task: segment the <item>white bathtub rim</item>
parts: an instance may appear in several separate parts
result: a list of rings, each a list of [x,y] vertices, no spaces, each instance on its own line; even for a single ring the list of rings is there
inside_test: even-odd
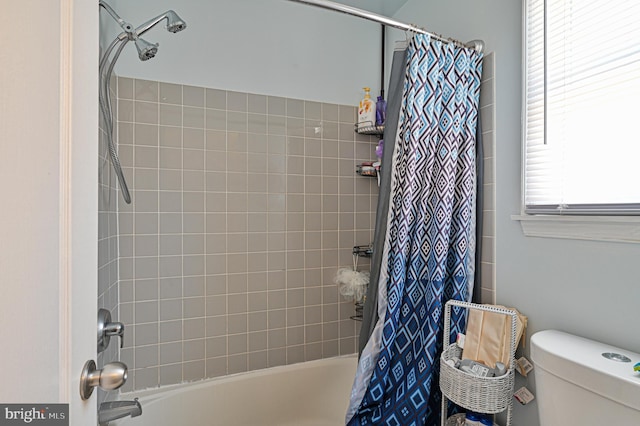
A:
[[[316,366],[321,366],[325,364],[329,364],[334,361],[352,359],[357,363],[357,353],[327,358],[290,364],[243,372],[222,376],[209,378],[150,388],[120,393],[117,400],[131,400],[138,397],[140,404],[150,404],[166,397],[170,394],[173,395],[207,387],[214,383],[222,384],[239,380],[247,376],[256,377],[266,376],[280,372],[300,370]]]

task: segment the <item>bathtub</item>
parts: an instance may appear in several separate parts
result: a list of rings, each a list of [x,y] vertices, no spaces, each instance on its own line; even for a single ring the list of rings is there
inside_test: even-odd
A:
[[[272,368],[185,384],[167,386],[156,389],[122,394],[121,399],[130,400],[137,397],[142,406],[143,414],[135,418],[127,418],[108,423],[109,425],[128,426],[335,426],[343,425],[357,363],[356,354]]]

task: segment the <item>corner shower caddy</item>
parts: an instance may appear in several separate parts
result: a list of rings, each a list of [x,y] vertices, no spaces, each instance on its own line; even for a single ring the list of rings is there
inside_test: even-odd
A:
[[[384,132],[384,125],[377,125],[369,121],[362,123],[354,123],[354,131],[359,134],[370,135],[382,135]]]
[[[442,392],[441,413],[441,426],[447,426],[448,420],[446,416],[449,400],[465,409],[486,414],[495,414],[507,411],[507,426],[512,426],[512,417],[515,363],[517,314],[515,310],[454,300],[449,300],[445,306],[444,331],[445,338],[450,339],[450,319],[452,306],[468,309],[473,309],[511,316],[510,364],[506,374],[499,377],[480,377],[469,374],[449,365],[445,362],[455,357],[461,358],[462,350],[456,343],[449,343],[444,349],[440,359],[440,388]]]
[[[354,246],[352,252],[353,256],[357,256],[361,257],[370,258],[373,252],[373,248],[371,244],[367,245],[362,245]],[[361,301],[354,302],[355,314],[349,318],[356,321],[363,321],[363,312],[365,300]]]

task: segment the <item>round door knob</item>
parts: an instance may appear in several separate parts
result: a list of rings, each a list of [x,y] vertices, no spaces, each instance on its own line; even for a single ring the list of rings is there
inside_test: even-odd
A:
[[[85,363],[80,380],[80,394],[83,401],[90,397],[95,387],[99,387],[105,390],[112,390],[117,389],[123,385],[126,381],[128,376],[128,368],[123,362],[114,362],[106,364],[101,370],[97,370],[95,362],[90,360]]]

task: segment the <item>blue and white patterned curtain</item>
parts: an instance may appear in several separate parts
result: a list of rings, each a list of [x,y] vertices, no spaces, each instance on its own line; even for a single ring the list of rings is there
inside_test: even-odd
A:
[[[429,39],[427,35],[417,35],[412,39],[407,52],[407,64],[402,104],[392,165],[391,199],[379,282],[378,309],[379,320],[361,356],[346,418],[348,425],[385,425],[389,426],[436,425],[440,420],[439,363],[438,358],[442,350],[443,307],[448,299],[469,300],[473,286],[475,239],[475,143],[482,58],[482,53]],[[452,313],[451,336],[465,329],[465,311],[453,309]]]

